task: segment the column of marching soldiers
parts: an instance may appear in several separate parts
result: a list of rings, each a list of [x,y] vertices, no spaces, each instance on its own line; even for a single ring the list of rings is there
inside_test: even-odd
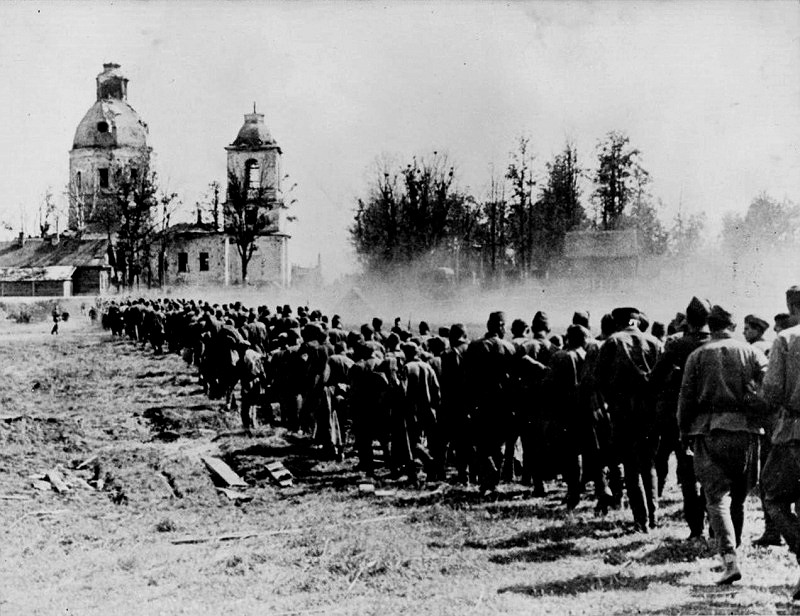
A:
[[[759,457],[765,472],[778,470],[759,482],[767,527],[757,545],[781,545],[781,534],[794,552],[800,551],[800,525],[790,508],[800,497],[800,375],[800,287],[787,290],[788,313],[775,315],[776,338],[768,368],[769,345],[762,338],[770,323],[754,314],[744,318],[744,342],[730,336],[737,322],[727,310],[697,297],[667,326],[650,322],[640,309],[620,307],[600,319],[600,336],[591,335],[589,312],[576,312],[564,335],[552,334],[547,314],[538,311],[530,322],[514,319],[507,334],[505,313],[490,313],[485,332],[471,339],[462,323],[432,331],[424,321],[414,333],[397,319],[388,331],[379,317],[351,332],[342,328],[342,320],[302,306],[255,307],[171,299],[110,300],[101,305],[103,327],[154,349],[179,353],[196,368],[206,393],[230,409],[238,408],[247,434],[260,420],[310,435],[319,456],[341,461],[352,442],[363,474],[375,474],[374,443],[379,442],[390,477],[417,484],[423,470],[426,480],[478,484],[482,495],[492,496],[500,483],[517,480],[533,488],[533,497],[543,497],[559,474],[566,486],[565,508],[575,509],[590,482],[598,515],[620,507],[625,493],[637,532],[645,533],[658,525],[658,502],[664,488],[670,456],[674,453],[690,542],[703,538],[706,518],[724,564],[722,585],[741,579],[735,552],[741,542],[745,498],[758,479]],[[233,388],[240,383],[238,403]],[[793,597],[800,600],[800,584]]]

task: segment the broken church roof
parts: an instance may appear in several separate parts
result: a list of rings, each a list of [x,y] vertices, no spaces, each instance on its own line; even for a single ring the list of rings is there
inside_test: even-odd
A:
[[[0,242],[0,268],[40,268],[58,266],[89,267],[105,267],[108,247],[108,239],[94,239],[62,238],[55,246],[51,241],[40,238],[28,238],[21,247],[18,241]]]

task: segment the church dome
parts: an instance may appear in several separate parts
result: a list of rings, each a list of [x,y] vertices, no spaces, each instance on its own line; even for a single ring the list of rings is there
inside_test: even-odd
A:
[[[256,113],[245,114],[245,121],[231,147],[238,148],[254,148],[278,146],[264,123],[264,114]]]
[[[77,127],[73,142],[73,148],[116,147],[147,148],[148,127],[133,108],[124,100],[110,98],[99,100],[89,109]]]

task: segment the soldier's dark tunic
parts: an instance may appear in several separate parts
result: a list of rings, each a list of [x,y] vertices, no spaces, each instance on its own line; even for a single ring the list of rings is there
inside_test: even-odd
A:
[[[441,397],[439,383],[433,368],[428,364],[418,359],[414,359],[406,362],[403,371],[405,386],[404,402],[406,422],[411,450],[415,458],[419,459],[425,464],[429,479],[435,480],[442,479],[444,475],[444,452],[438,417]],[[422,436],[426,437],[428,448],[424,448],[422,444]]]
[[[677,334],[667,339],[664,352],[654,368],[651,379],[654,388],[658,391],[657,416],[661,438],[658,454],[663,465],[663,471],[658,469],[660,486],[662,481],[661,472],[665,474],[669,455],[674,450],[676,454],[678,483],[680,483],[683,497],[683,513],[690,530],[690,535],[698,537],[703,535],[705,512],[705,499],[694,471],[693,453],[680,445],[677,418],[678,400],[683,373],[688,358],[693,351],[709,340],[709,334],[706,330]]]
[[[373,440],[377,438],[383,446],[385,452],[390,451],[388,430],[389,420],[382,401],[387,390],[387,380],[377,371],[383,359],[372,355],[372,349],[363,345],[358,351],[358,361],[350,368],[351,388],[351,397],[350,402],[352,414],[353,428],[359,460],[359,469],[370,475],[374,473]]]
[[[660,343],[654,338],[643,333],[633,324],[613,334],[605,341],[601,349],[595,373],[598,382],[604,390],[612,423],[614,446],[624,465],[626,490],[632,513],[638,530],[646,531],[648,526],[654,527],[656,523],[655,515],[657,506],[657,477],[654,464],[655,452],[658,444],[655,416],[655,401],[649,382],[649,376],[659,357]]]
[[[514,370],[517,378],[515,395],[520,398],[514,403],[518,415],[515,419],[520,429],[523,451],[523,483],[534,485],[537,495],[544,495],[544,481],[553,475],[554,469],[552,458],[554,451],[552,446],[553,418],[551,395],[551,388],[547,382],[553,350],[550,342],[539,332],[533,339],[529,339],[517,348],[517,358],[514,363]]]
[[[471,342],[466,353],[466,366],[475,408],[478,439],[477,444],[481,489],[485,491],[494,489],[499,482],[503,460],[502,445],[514,418],[508,394],[509,377],[512,370],[515,353],[513,345],[496,335],[487,333],[483,338]]]
[[[474,437],[474,405],[469,404],[472,399],[464,359],[468,346],[467,341],[456,344],[444,352],[441,363],[441,389],[442,393],[441,422],[445,450],[449,444],[453,451],[459,481],[466,483],[470,478],[470,473],[473,479],[477,478]]]

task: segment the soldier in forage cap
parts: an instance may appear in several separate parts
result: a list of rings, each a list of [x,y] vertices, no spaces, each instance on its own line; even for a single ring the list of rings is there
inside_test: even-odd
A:
[[[583,487],[583,480],[588,480],[593,473],[589,465],[589,444],[594,438],[591,416],[580,395],[580,383],[586,357],[586,346],[590,333],[583,325],[574,324],[567,329],[566,338],[566,349],[555,352],[552,358],[549,377],[553,388],[559,398],[560,414],[555,424],[558,436],[556,443],[561,454],[559,458],[563,461],[561,470],[562,476],[567,484],[566,504],[568,509],[573,509],[578,505]],[[603,482],[593,477],[596,488],[601,488]]]
[[[691,353],[685,367],[678,404],[678,422],[681,441],[693,450],[695,472],[705,492],[707,510],[724,568],[723,574],[716,584],[726,585],[741,579],[736,550],[741,541],[744,519],[744,500],[757,479],[759,436],[762,432],[760,415],[766,412],[766,405],[756,395],[766,368],[766,358],[762,353],[745,342],[732,338],[731,333],[735,326],[733,315],[718,304],[711,309],[708,319],[711,339]]]
[[[743,335],[746,341],[752,346],[767,356],[770,349],[769,344],[763,337],[769,327],[769,323],[761,317],[751,314],[747,314],[744,319]],[[757,539],[752,544],[759,546],[774,546],[781,545],[780,531],[774,523],[768,510],[764,498],[763,485],[759,481],[759,490],[762,502],[762,507],[764,514],[764,533]],[[777,418],[777,409],[773,409],[762,417],[762,426],[764,433],[760,439],[760,468],[763,468],[771,448],[770,436],[774,429]]]
[[[472,390],[472,398],[475,409],[478,440],[477,445],[480,470],[480,489],[483,494],[488,494],[494,491],[499,483],[503,460],[502,447],[513,418],[508,394],[508,390],[515,352],[513,345],[505,339],[505,314],[499,311],[490,313],[487,323],[487,331],[482,338],[471,342],[467,349],[465,359],[468,381]]]
[[[611,312],[617,330],[602,345],[595,370],[595,377],[608,405],[615,442],[614,446],[623,463],[626,489],[636,530],[645,533],[656,526],[657,492],[657,478],[654,462],[658,441],[658,435],[655,426],[655,400],[649,385],[650,374],[660,355],[660,344],[652,337],[640,331],[639,326],[640,311],[631,307],[620,307]]]
[[[772,447],[761,476],[767,509],[790,549],[800,564],[800,520],[790,507],[800,499],[800,325],[795,324],[779,332],[771,348],[768,367],[763,386],[764,397],[771,406],[779,409],[778,419],[772,437]],[[794,322],[800,321],[800,286],[793,286],[786,291],[787,308]],[[793,590],[792,598],[796,601],[800,600],[800,580]]]
[[[465,366],[465,356],[468,346],[466,331],[462,323],[452,324],[449,330],[449,348],[442,354],[441,379],[440,385],[442,394],[441,418],[442,433],[446,452],[448,442],[454,452],[458,482],[466,484],[471,481],[476,482],[478,477],[475,446],[474,423],[475,418],[474,405],[470,404],[471,399],[469,382]]]
[[[546,381],[553,353],[557,350],[549,339],[550,328],[548,315],[542,311],[537,311],[532,319],[531,328],[532,338],[524,344],[518,352],[519,360],[516,367],[519,372],[524,405],[520,412],[524,415],[519,420],[522,433],[523,459],[523,484],[534,486],[534,496],[541,497],[546,495],[545,481],[553,476],[557,471],[552,465],[555,454],[553,447],[554,408],[552,402],[552,389]]]
[[[689,356],[693,351],[708,341],[710,336],[707,321],[712,306],[708,300],[693,297],[686,310],[684,331],[675,334],[666,340],[663,354],[653,370],[651,381],[658,394],[657,411],[660,439],[656,460],[659,494],[661,494],[667,478],[669,457],[674,450],[677,463],[677,478],[683,495],[683,516],[690,530],[689,539],[693,540],[703,538],[705,514],[705,500],[694,473],[693,456],[691,450],[681,446],[677,421],[677,406],[684,369]]]
[[[762,318],[752,314],[748,314],[744,319],[744,325],[743,334],[747,342],[760,350],[767,356],[770,349],[770,345],[764,338],[764,334],[769,328],[769,323]]]

